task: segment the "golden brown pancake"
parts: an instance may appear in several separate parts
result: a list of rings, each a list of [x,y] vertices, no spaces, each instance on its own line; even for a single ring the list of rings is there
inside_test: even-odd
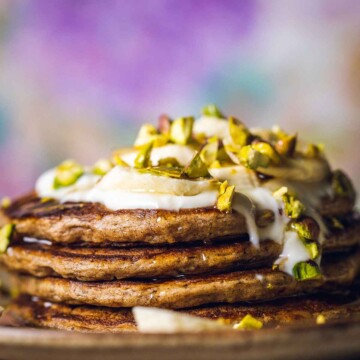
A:
[[[149,306],[171,308],[186,308],[205,304],[222,302],[231,303],[243,301],[262,301],[302,294],[327,289],[350,285],[359,271],[360,261],[360,249],[350,255],[342,256],[337,255],[322,264],[323,278],[314,280],[298,281],[288,274],[268,268],[241,271],[212,275],[201,275],[178,279],[161,281],[125,280],[94,282],[83,282],[53,277],[39,278],[23,275],[14,275],[14,282],[20,293],[41,297],[50,301],[72,304],[86,304],[99,306],[118,307]]]
[[[112,211],[97,203],[66,203],[62,204],[56,201],[43,201],[35,196],[31,195],[20,199],[3,211],[8,220],[14,223],[19,234],[61,243],[72,243],[81,241],[92,243],[100,243],[109,242],[163,244],[181,242],[192,242],[198,240],[210,240],[219,238],[239,236],[248,233],[244,216],[234,211],[230,213],[221,212],[215,208],[184,209],[179,211],[159,210],[124,210]],[[353,198],[339,197],[331,200],[324,200],[324,207],[318,210],[322,215],[345,214],[352,212]],[[258,212],[257,220],[262,226],[266,225]],[[271,217],[268,221],[272,221]]]
[[[230,241],[226,243],[193,245],[191,244],[167,246],[146,246],[134,248],[95,248],[62,246],[54,244],[48,245],[37,243],[15,242],[6,253],[0,256],[0,260],[8,269],[30,274],[38,277],[57,276],[84,281],[94,281],[133,278],[176,277],[174,276],[226,271],[232,269],[249,269],[272,264],[281,252],[281,246],[273,241],[266,241],[261,243],[259,248],[255,247],[248,241],[244,240],[240,242]],[[359,239],[357,235],[360,230],[360,221],[341,231],[336,231],[325,240],[323,247],[324,252],[344,250],[359,243]]]
[[[289,298],[266,303],[253,304],[251,305],[242,303],[213,305],[190,309],[183,311],[192,315],[215,320],[224,319],[231,323],[240,321],[245,315],[249,314],[261,321],[265,327],[276,327],[280,325],[286,325],[305,322],[315,323],[317,316],[321,314],[327,321],[345,319],[360,314],[360,301],[355,302],[353,296],[313,296],[309,298]],[[136,331],[136,325],[130,309],[122,308],[111,308],[88,306],[74,306],[47,302],[41,299],[22,296],[10,303],[6,314],[27,325],[65,330],[88,332],[113,332]]]

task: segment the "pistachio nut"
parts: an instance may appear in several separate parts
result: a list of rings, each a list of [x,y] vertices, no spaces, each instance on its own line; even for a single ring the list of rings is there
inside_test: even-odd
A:
[[[92,168],[94,174],[101,176],[103,176],[109,172],[113,167],[113,165],[111,161],[107,159],[100,159],[94,164],[93,169]]]
[[[203,116],[206,116],[220,118],[224,118],[224,116],[217,106],[213,104],[209,104],[204,107],[203,107],[201,112]]]
[[[184,145],[188,144],[190,142],[192,135],[192,131],[193,127],[194,119],[193,117],[180,117],[173,121],[170,128],[170,140],[177,144]]]
[[[227,180],[220,185],[219,194],[216,205],[217,209],[223,212],[231,212],[232,200],[235,193],[235,187],[234,185],[230,186],[228,186]]]
[[[247,145],[249,141],[250,137],[250,133],[249,131],[241,121],[233,117],[229,117],[228,121],[229,123],[229,133],[233,144],[238,146],[241,147]]]
[[[269,157],[254,149],[251,145],[247,145],[242,147],[238,155],[241,164],[247,168],[254,170],[255,170],[260,167],[265,167],[269,166],[270,162],[270,158]]]
[[[1,254],[5,253],[10,243],[10,240],[15,226],[13,225],[15,224],[7,224],[0,228],[0,254]]]
[[[73,184],[84,174],[84,170],[82,166],[72,160],[66,160],[57,167],[55,171],[54,186],[55,189],[60,189],[58,188],[69,186]]]
[[[321,278],[321,272],[319,267],[315,262],[310,260],[305,262],[300,262],[295,265],[293,269],[293,274],[294,278],[298,281],[312,280]]]
[[[348,176],[342,171],[340,170],[335,170],[332,174],[332,188],[334,193],[339,196],[349,197],[353,199],[355,199],[356,194],[352,183]]]
[[[263,323],[259,320],[258,320],[249,314],[247,314],[240,322],[233,325],[233,328],[237,330],[240,329],[246,329],[251,330],[260,329],[263,327]]]
[[[145,168],[151,166],[151,160],[150,162],[151,152],[153,147],[153,143],[151,141],[150,143],[143,145],[143,146],[139,151],[134,161],[134,167],[139,169],[140,168]]]

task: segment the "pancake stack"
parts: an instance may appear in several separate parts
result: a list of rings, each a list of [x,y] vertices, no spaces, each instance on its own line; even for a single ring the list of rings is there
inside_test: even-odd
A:
[[[172,119],[161,117],[158,129],[142,127],[133,149],[117,150],[110,159],[102,160],[91,168],[85,168],[69,160],[38,180],[35,192],[3,205],[1,213],[0,260],[9,273],[13,299],[6,311],[28,325],[81,331],[114,332],[137,330],[131,310],[137,306],[171,309],[201,317],[237,323],[248,313],[266,324],[293,322],[299,318],[315,318],[320,314],[331,316],[352,312],[348,309],[341,309],[325,295],[350,289],[360,269],[360,254],[358,250],[360,222],[354,209],[355,193],[350,181],[342,171],[331,171],[320,147],[312,145],[302,152],[297,138],[277,129],[251,131],[235,118],[225,118],[216,107],[206,107],[201,118],[194,123],[191,117]],[[184,152],[173,154],[174,146],[185,150],[189,156],[184,160]],[[206,201],[199,197],[204,192],[203,186],[208,193]],[[217,125],[211,134],[209,123]],[[159,157],[159,149],[163,149],[166,156]],[[207,124],[201,132],[201,122]]]

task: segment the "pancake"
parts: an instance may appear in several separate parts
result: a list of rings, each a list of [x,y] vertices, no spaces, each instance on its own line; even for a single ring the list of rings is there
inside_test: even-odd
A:
[[[184,312],[192,315],[215,320],[224,319],[230,323],[238,321],[249,314],[261,321],[265,327],[271,328],[299,323],[315,323],[318,315],[324,316],[327,322],[356,316],[360,315],[360,302],[355,302],[352,296],[315,296],[308,298],[294,298],[278,300],[264,304],[256,304],[250,305],[241,303],[237,304],[223,304],[206,306],[199,308],[188,309]],[[103,307],[85,306],[74,306],[47,302],[41,299],[22,296],[12,302],[7,309],[6,314],[29,326],[33,326],[85,332],[113,332],[136,331],[136,325],[131,310],[124,308],[111,309]]]
[[[198,240],[210,240],[220,238],[243,235],[248,232],[244,216],[234,211],[230,213],[222,212],[214,208],[183,209],[179,211],[159,210],[124,210],[112,211],[97,203],[66,203],[62,204],[56,201],[42,201],[33,195],[29,195],[16,201],[4,211],[6,218],[16,225],[16,229],[19,234],[60,243],[71,243],[78,242],[101,243],[108,242],[161,244],[183,242],[192,242]],[[318,211],[323,215],[338,215],[351,213],[353,205],[353,198],[339,197],[332,200],[325,200],[326,206]],[[257,216],[257,225],[266,226],[272,219],[268,219],[264,222],[259,212]]]
[[[247,269],[272,264],[279,256],[281,252],[281,246],[275,242],[271,241],[262,242],[259,248],[254,247],[249,241],[233,242],[222,244],[211,244],[175,246],[124,248],[101,248],[71,247],[55,245],[46,245],[39,243],[14,242],[6,253],[0,256],[0,260],[8,269],[30,274],[38,277],[57,276],[84,281],[93,281],[134,278],[172,277],[182,275],[197,274],[230,270],[234,268],[241,269]],[[360,222],[356,222],[344,230],[335,232],[326,239],[323,246],[324,251],[335,251],[344,250],[359,243],[358,233],[360,229]]]
[[[50,301],[72,304],[86,304],[99,306],[118,307],[148,306],[170,308],[186,308],[211,303],[225,302],[230,303],[245,301],[263,301],[322,290],[337,288],[351,284],[359,271],[360,263],[360,249],[350,255],[344,256],[335,255],[322,265],[323,277],[315,280],[297,281],[291,276],[283,272],[265,268],[212,275],[201,275],[172,280],[158,281],[123,280],[95,282],[84,282],[52,277],[40,278],[24,275],[14,275],[14,284],[20,293],[41,297]]]

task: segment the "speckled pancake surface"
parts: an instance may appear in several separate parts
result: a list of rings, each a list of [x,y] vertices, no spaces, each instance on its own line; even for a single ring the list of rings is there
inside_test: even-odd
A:
[[[244,303],[212,305],[189,309],[182,311],[192,315],[214,320],[223,319],[232,323],[241,320],[245,315],[250,314],[263,323],[266,328],[303,322],[315,322],[318,315],[322,315],[327,321],[346,318],[360,314],[360,301],[355,302],[353,296],[339,296],[314,296],[307,298],[289,298],[266,303],[262,303],[249,305]],[[52,303],[36,298],[21,296],[10,304],[6,314],[27,325],[83,332],[113,332],[136,331],[136,325],[131,310],[126,308],[111,308],[88,306],[76,306]]]
[[[51,276],[57,276],[84,281],[93,281],[134,278],[174,277],[184,275],[224,271],[232,269],[247,269],[270,265],[280,254],[282,246],[272,241],[263,241],[258,249],[245,239],[241,242],[233,240],[225,243],[203,244],[190,244],[166,246],[144,246],[133,248],[122,248],[106,247],[98,248],[61,246],[56,244],[48,245],[40,243],[30,243],[22,241],[14,242],[7,251],[0,259],[9,269],[40,277]],[[345,229],[329,235],[323,245],[324,252],[344,250],[359,243],[358,233],[360,229],[360,222],[357,222]]]
[[[20,293],[41,297],[50,301],[74,304],[86,304],[99,306],[118,307],[149,306],[171,308],[186,308],[211,303],[225,302],[230,303],[242,301],[262,301],[350,285],[359,271],[360,261],[360,250],[349,255],[343,256],[336,255],[322,264],[323,278],[304,281],[298,281],[288,274],[268,268],[264,268],[211,275],[201,275],[169,280],[146,281],[142,280],[125,280],[94,282],[83,282],[53,277],[39,278],[23,275],[14,275],[14,282]]]
[[[81,241],[92,243],[104,243],[108,242],[160,244],[182,242],[192,242],[198,240],[207,240],[242,235],[248,232],[244,216],[234,211],[230,213],[221,212],[215,208],[207,208],[185,209],[179,211],[159,210],[124,210],[112,211],[97,203],[66,203],[62,204],[56,201],[42,201],[33,194],[19,199],[4,211],[3,217],[14,223],[19,234],[61,243],[72,243]],[[346,214],[352,211],[353,199],[342,197],[324,200],[323,207],[318,210],[321,215]],[[260,222],[260,214],[257,214],[257,222]]]

